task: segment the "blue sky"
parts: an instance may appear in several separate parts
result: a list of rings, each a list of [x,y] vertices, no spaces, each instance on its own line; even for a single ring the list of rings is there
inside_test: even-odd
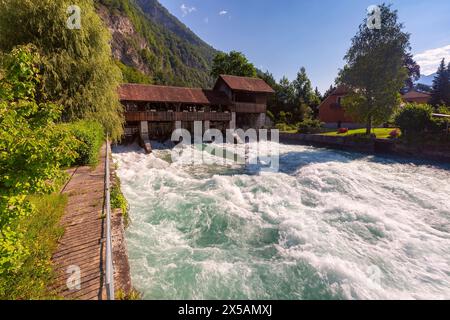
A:
[[[243,52],[258,68],[271,71],[278,80],[284,75],[293,80],[301,66],[305,67],[313,85],[323,92],[333,83],[338,71],[344,64],[343,58],[358,27],[365,15],[367,7],[380,2],[361,0],[322,0],[318,1],[294,0],[159,0],[165,7],[204,40],[217,49],[224,51],[237,50]],[[398,10],[400,21],[404,22],[406,31],[411,33],[412,52],[421,66],[424,74],[429,74],[435,71],[437,62],[443,57],[450,61],[450,0],[394,0],[389,2]]]

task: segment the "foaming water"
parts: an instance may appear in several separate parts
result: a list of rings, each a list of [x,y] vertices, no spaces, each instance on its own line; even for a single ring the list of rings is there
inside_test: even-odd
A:
[[[303,146],[276,145],[280,150],[280,171],[276,173],[262,172],[258,166],[221,165],[220,161],[214,164],[185,166],[170,162],[170,151],[158,150],[152,155],[145,155],[138,147],[116,147],[114,152],[123,191],[130,204],[132,223],[126,233],[133,285],[148,299],[443,299],[450,299],[450,167],[428,165]]]

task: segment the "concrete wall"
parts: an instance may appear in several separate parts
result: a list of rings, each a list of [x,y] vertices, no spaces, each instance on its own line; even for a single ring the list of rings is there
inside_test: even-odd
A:
[[[362,152],[373,154],[380,154],[400,156],[418,159],[423,159],[442,162],[446,163],[450,163],[450,145],[446,146],[416,145],[408,145],[400,141],[384,139],[376,139],[361,141],[355,140],[350,137],[341,137],[320,135],[308,134],[299,134],[279,133],[280,142],[287,143],[314,145],[322,147],[328,147],[338,149]]]

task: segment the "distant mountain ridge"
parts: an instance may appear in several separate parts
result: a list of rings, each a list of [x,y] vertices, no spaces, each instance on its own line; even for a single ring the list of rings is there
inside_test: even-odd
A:
[[[426,84],[424,85],[432,86],[434,78],[435,78],[436,74],[437,73],[433,73],[433,74],[427,76],[425,75],[421,75],[419,79],[415,82],[417,83]]]
[[[210,72],[213,58],[219,52],[201,39],[174,16],[156,0],[99,0],[97,4],[97,11],[108,27],[112,35],[112,49],[114,57],[118,60],[125,77],[125,82],[144,82],[158,84],[199,87],[206,88],[210,87],[213,82]]]

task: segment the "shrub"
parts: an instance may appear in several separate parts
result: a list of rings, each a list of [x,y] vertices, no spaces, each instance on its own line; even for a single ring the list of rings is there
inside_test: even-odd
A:
[[[299,123],[298,124],[298,132],[307,134],[308,133],[316,133],[320,132],[322,125],[322,123],[318,120],[307,119]]]
[[[431,118],[428,124],[427,128],[429,132],[436,133],[440,133],[446,130],[447,128],[447,119],[437,118]]]
[[[416,133],[421,133],[425,131],[430,124],[431,121],[432,107],[428,105],[424,104],[407,104],[398,113],[395,118],[395,122],[405,136],[410,136]]]
[[[72,133],[78,141],[76,151],[78,155],[77,159],[75,160],[75,164],[80,165],[96,165],[98,162],[99,151],[104,141],[104,135],[103,128],[98,122],[92,121],[82,120],[68,125]]]
[[[124,220],[125,227],[126,226],[128,226],[129,222],[129,206],[127,201],[121,190],[121,186],[119,177],[116,175],[114,175],[114,180],[111,189],[111,204],[112,208],[118,209],[122,209],[121,210]]]
[[[275,121],[275,118],[273,114],[270,110],[267,110],[266,114],[269,118],[271,121]]]
[[[282,132],[294,131],[298,129],[295,128],[295,126],[290,125],[286,123],[281,122],[276,124],[276,128]]]
[[[400,133],[398,129],[396,129],[392,130],[389,134],[389,137],[394,139],[395,138],[399,137]]]

